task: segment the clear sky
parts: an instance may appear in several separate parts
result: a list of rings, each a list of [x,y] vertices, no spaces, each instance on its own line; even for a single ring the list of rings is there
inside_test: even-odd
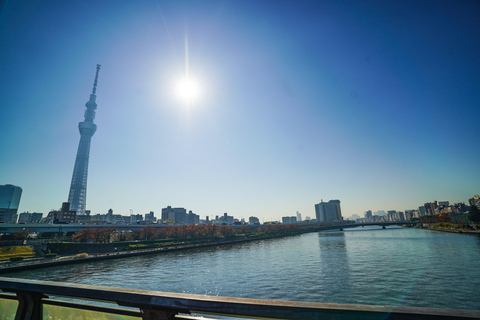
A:
[[[480,1],[257,1],[163,1],[147,0],[75,1],[7,0],[0,11],[0,184],[13,184],[24,188],[19,211],[44,212],[59,208],[67,200],[79,138],[78,123],[82,120],[94,79],[96,63],[102,64],[97,90],[96,132],[91,145],[86,208],[95,213],[106,213],[110,207],[118,214],[160,212],[165,206],[184,207],[204,217],[227,213],[238,218],[256,216],[263,220],[278,220],[297,211],[314,218],[314,203],[339,198],[344,217],[366,211],[415,209],[424,203],[436,200],[463,202],[480,191],[480,105]],[[188,105],[174,95],[174,85],[186,72],[186,51],[190,76],[196,79],[202,94]]]

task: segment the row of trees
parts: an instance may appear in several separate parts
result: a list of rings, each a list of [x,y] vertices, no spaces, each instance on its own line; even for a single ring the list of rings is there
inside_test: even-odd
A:
[[[307,228],[298,224],[282,225],[274,225],[262,226],[255,230],[247,226],[242,226],[239,228],[234,229],[230,226],[223,225],[219,226],[213,225],[192,225],[183,226],[171,226],[158,229],[151,226],[145,226],[144,228],[130,232],[118,232],[115,227],[101,228],[99,229],[87,228],[75,234],[72,239],[81,242],[87,242],[104,243],[114,241],[121,241],[144,240],[149,241],[167,239],[183,239],[225,237],[223,238],[236,237],[240,237],[251,236],[255,234],[259,236],[271,236],[298,233]]]
[[[170,226],[159,229],[151,226],[146,226],[140,230],[120,232],[113,226],[102,228],[86,228],[81,231],[76,233],[54,232],[47,232],[38,235],[38,238],[55,238],[59,239],[64,238],[65,234],[69,238],[82,243],[90,242],[99,243],[107,243],[115,241],[151,240],[174,239],[203,238],[225,237],[226,238],[238,236],[242,237],[247,236],[272,236],[289,234],[301,232],[316,226],[303,226],[296,224],[285,225],[281,224],[269,225],[265,225],[254,229],[248,226],[243,226],[234,229],[230,226],[224,225],[219,226],[213,225],[192,225],[182,226]],[[0,240],[23,240],[29,238],[30,232],[28,231],[18,232],[0,237]]]
[[[87,228],[73,235],[72,239],[85,243],[91,241],[97,243],[107,243],[113,240],[113,238],[117,233],[117,229],[113,227],[109,227],[107,228],[95,229],[91,228]]]
[[[149,240],[174,239],[199,238],[218,237],[216,236],[228,237],[240,233],[251,233],[251,229],[248,227],[242,227],[236,230],[229,226],[201,225],[188,225],[186,226],[172,226],[159,229],[149,226],[145,226],[144,228],[130,232],[119,232],[113,227],[96,229],[92,228],[87,228],[75,234],[72,238],[77,241],[82,242],[87,242],[104,243],[114,241]]]

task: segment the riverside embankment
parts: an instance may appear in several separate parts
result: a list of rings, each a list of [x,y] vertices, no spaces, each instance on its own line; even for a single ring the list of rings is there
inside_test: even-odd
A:
[[[480,236],[480,230],[474,229],[463,229],[445,228],[441,227],[425,226],[415,226],[414,228],[422,229],[426,230],[443,232],[460,234],[473,235]]]
[[[168,245],[164,242],[173,240],[150,241],[145,247],[145,243],[138,242],[90,243],[56,242],[47,244],[47,251],[57,253],[56,257],[30,259],[19,262],[11,262],[0,264],[0,274],[19,271],[58,266],[63,265],[89,262],[101,260],[122,258],[173,251],[189,249],[255,241],[299,235],[307,233],[331,230],[336,228],[340,230],[349,226],[311,226],[307,228],[286,231],[282,225],[270,227],[270,234],[265,234],[257,236],[239,237],[221,237],[198,239],[177,239]]]
[[[300,233],[285,234],[272,236],[245,238],[230,240],[218,239],[214,241],[196,243],[178,244],[156,248],[141,249],[126,251],[115,251],[124,247],[120,243],[100,244],[95,244],[93,247],[88,244],[78,244],[72,243],[70,247],[77,247],[73,250],[90,251],[86,257],[79,257],[74,254],[59,255],[53,258],[35,258],[20,262],[9,262],[0,264],[0,274],[34,269],[51,267],[64,265],[91,262],[100,260],[115,259],[154,254],[160,253],[198,248],[232,244],[284,237],[299,235],[306,232],[298,232]],[[102,253],[97,252],[91,253],[92,248],[101,248],[103,245]],[[69,244],[62,244],[65,247]]]

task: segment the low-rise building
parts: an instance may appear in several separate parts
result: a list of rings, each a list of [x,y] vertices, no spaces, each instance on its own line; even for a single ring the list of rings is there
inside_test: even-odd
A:
[[[70,203],[68,202],[63,202],[60,210],[53,210],[49,212],[46,218],[45,222],[48,223],[60,224],[65,223],[75,223],[76,221],[76,211],[72,210],[70,210]]]
[[[249,218],[249,224],[251,225],[260,224],[259,219],[256,217],[252,216],[250,217]]]
[[[32,213],[26,212],[22,212],[24,213],[20,213],[18,221],[20,223],[39,223],[42,218],[43,214],[44,213],[38,213],[34,212]]]

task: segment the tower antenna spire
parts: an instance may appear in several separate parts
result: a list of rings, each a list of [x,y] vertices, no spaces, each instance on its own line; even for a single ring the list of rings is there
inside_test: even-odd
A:
[[[96,90],[98,78],[99,73],[101,66],[100,64],[97,64],[96,70],[96,74],[93,86],[92,94],[96,95]]]
[[[86,193],[87,189],[88,167],[90,149],[91,139],[98,128],[94,122],[95,116],[95,110],[97,109],[96,98],[96,90],[99,72],[101,65],[97,63],[95,78],[92,93],[89,100],[85,105],[87,109],[84,114],[84,120],[78,124],[80,135],[80,141],[78,147],[71,183],[68,200],[70,204],[70,210],[74,211],[78,214],[83,215],[86,209]]]

